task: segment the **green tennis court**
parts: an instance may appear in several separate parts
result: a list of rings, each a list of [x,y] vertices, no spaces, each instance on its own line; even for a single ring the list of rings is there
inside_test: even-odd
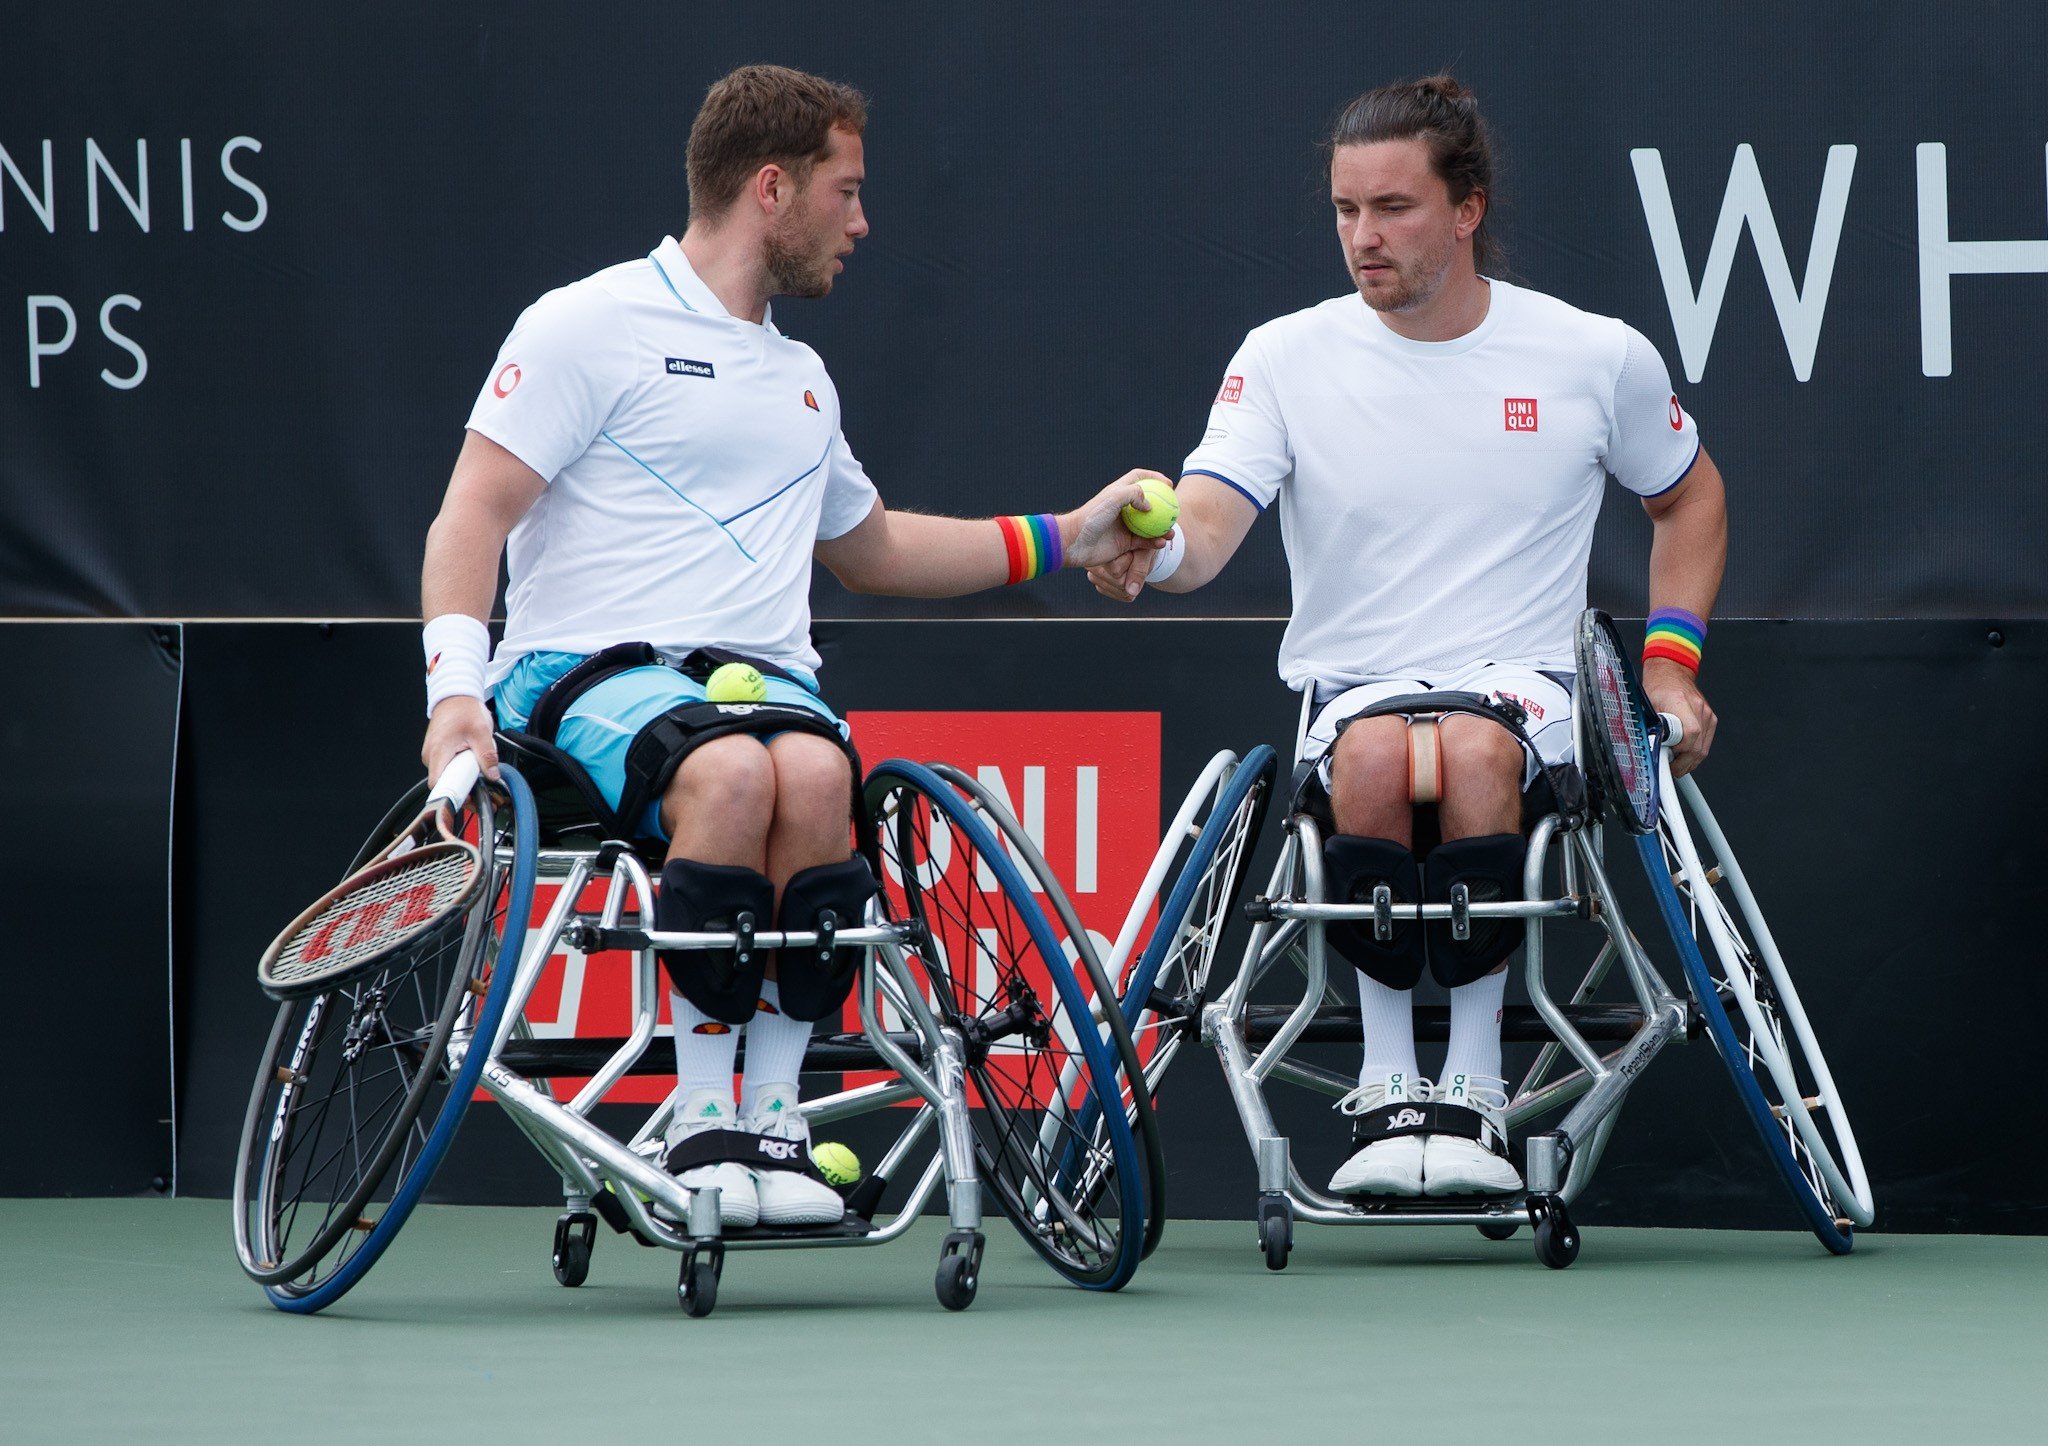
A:
[[[1541,1269],[1521,1238],[1500,1245],[1448,1230],[1303,1231],[1284,1274],[1263,1269],[1247,1222],[1176,1222],[1135,1283],[1118,1295],[1087,1295],[1058,1281],[994,1220],[982,1291],[971,1311],[950,1314],[933,1304],[929,1272],[943,1225],[934,1219],[895,1248],[736,1255],[714,1317],[688,1320],[673,1301],[675,1258],[605,1235],[583,1288],[557,1287],[546,1257],[554,1210],[423,1207],[371,1279],[320,1317],[281,1317],[236,1269],[221,1201],[0,1201],[9,1254],[0,1372],[8,1441],[249,1441],[715,1439],[735,1427],[827,1442],[1297,1440],[1775,1442],[2017,1442],[2043,1439],[2042,1341],[2048,1337],[2048,1239],[1863,1235],[1853,1256],[1827,1257],[1806,1234],[1590,1228],[1585,1253],[1569,1272]]]

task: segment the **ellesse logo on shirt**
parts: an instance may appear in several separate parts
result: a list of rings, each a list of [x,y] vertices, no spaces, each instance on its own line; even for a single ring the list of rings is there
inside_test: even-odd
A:
[[[672,375],[698,377],[710,379],[715,377],[715,370],[712,363],[704,361],[674,357],[665,358],[667,373]]]

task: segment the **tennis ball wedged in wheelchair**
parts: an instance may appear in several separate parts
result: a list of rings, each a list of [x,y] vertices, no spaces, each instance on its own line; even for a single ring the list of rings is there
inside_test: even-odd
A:
[[[1125,527],[1136,536],[1150,538],[1165,536],[1176,523],[1179,510],[1177,496],[1170,484],[1155,478],[1145,478],[1139,484],[1150,504],[1149,510],[1141,511],[1130,505],[1121,508],[1120,517]]]
[[[854,1184],[861,1178],[862,1168],[857,1155],[844,1144],[828,1141],[817,1144],[811,1151],[811,1160],[828,1184],[840,1188]]]
[[[711,673],[705,684],[707,701],[714,703],[758,703],[766,698],[766,683],[761,673],[749,664],[735,662],[722,665]]]

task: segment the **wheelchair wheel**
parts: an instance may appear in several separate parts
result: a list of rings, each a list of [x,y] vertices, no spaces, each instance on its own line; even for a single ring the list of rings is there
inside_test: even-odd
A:
[[[242,1267],[280,1309],[307,1314],[330,1305],[361,1279],[395,1237],[439,1166],[476,1089],[489,1050],[469,1048],[452,1076],[446,1059],[455,1038],[494,1039],[510,992],[532,905],[537,843],[532,795],[514,768],[502,767],[502,785],[477,784],[465,820],[482,846],[487,878],[459,928],[430,948],[326,993],[285,1002],[275,1019],[245,1118],[234,1193],[235,1242]],[[421,806],[427,785],[423,782],[394,808],[357,858],[369,858]]]
[[[1230,922],[1277,774],[1278,758],[1271,746],[1258,745],[1239,762],[1218,787],[1146,945],[1118,982],[1124,1014],[1147,1062],[1148,1078],[1156,1084],[1185,1036],[1199,1023],[1187,1010],[1199,1009],[1224,931]]]
[[[1114,1290],[1127,1283],[1140,1261],[1145,1230],[1144,1163],[1123,1103],[1122,1060],[1098,1023],[1089,998],[1018,868],[976,807],[928,768],[892,759],[874,768],[864,790],[880,854],[878,870],[892,916],[918,923],[924,936],[913,952],[913,966],[922,970],[942,1022],[959,1030],[966,1045],[971,1114],[982,1185],[1032,1248],[1065,1278],[1089,1289]]]
[[[932,771],[966,795],[1008,847],[1012,858],[1031,873],[1073,946],[1076,966],[1094,1002],[1093,1015],[1107,1032],[1119,1059],[1124,1108],[1144,1155],[1147,1216],[1141,1259],[1152,1254],[1164,1232],[1166,1188],[1164,1155],[1147,1078],[1123,1011],[1103,1006],[1103,1002],[1119,998],[1100,961],[1092,939],[1064,889],[1024,827],[975,778],[949,765],[933,764]],[[1081,1128],[1092,1140],[1102,1126],[1092,1104],[1084,1107]],[[1078,1159],[1068,1158],[1061,1167],[1070,1173],[1078,1168]]]
[[[1664,768],[1664,803],[1658,831],[1636,839],[1652,887],[1715,1045],[1775,1165],[1817,1238],[1832,1252],[1846,1255],[1853,1247],[1853,1230],[1875,1218],[1872,1194],[1846,1111],[1788,972],[1740,866],[1696,782],[1688,776],[1673,786],[1666,762]],[[1693,838],[1695,825],[1714,856],[1703,857]]]

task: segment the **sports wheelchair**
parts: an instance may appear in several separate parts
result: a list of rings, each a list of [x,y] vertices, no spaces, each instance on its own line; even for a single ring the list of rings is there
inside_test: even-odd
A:
[[[453,800],[454,830],[479,860],[477,882],[448,920],[405,951],[292,988],[266,986],[280,1002],[245,1117],[233,1203],[239,1262],[280,1310],[309,1314],[335,1302],[369,1271],[426,1191],[474,1097],[488,1094],[560,1176],[566,1206],[553,1231],[553,1271],[563,1287],[586,1280],[600,1222],[643,1245],[679,1252],[678,1302],[693,1317],[712,1312],[728,1251],[878,1245],[905,1235],[943,1186],[948,1223],[934,1284],[945,1308],[965,1309],[979,1288],[984,1202],[991,1200],[1054,1271],[1087,1290],[1117,1290],[1129,1280],[1163,1224],[1163,1170],[1151,1106],[1132,1038],[1077,920],[1060,920],[1080,946],[1074,965],[1033,891],[1059,887],[1008,810],[956,769],[892,760],[874,767],[861,788],[860,848],[883,887],[860,921],[811,933],[750,928],[687,934],[657,932],[649,868],[661,860],[621,822],[575,762],[534,736],[500,732],[501,782],[480,781]],[[656,1046],[663,987],[655,950],[858,947],[865,951],[841,1032],[814,1032],[803,1072],[842,1074],[841,1088],[803,1100],[813,1127],[865,1114],[895,1138],[866,1177],[840,1188],[849,1208],[838,1226],[721,1228],[716,1189],[690,1190],[661,1166],[662,1136],[677,1098],[672,1092],[627,1139],[599,1127],[592,1110],[629,1075],[672,1073],[667,1046]],[[527,1016],[551,963],[556,970],[618,967],[631,971],[631,1029],[623,1038],[548,1038]],[[394,805],[355,861],[378,859],[432,800],[424,782]]]
[[[1875,1213],[1869,1183],[1840,1097],[1757,899],[1696,780],[1669,772],[1677,721],[1652,712],[1610,620],[1589,609],[1576,629],[1575,764],[1546,769],[1532,795],[1521,901],[1477,902],[1460,883],[1445,903],[1394,903],[1383,885],[1367,903],[1327,903],[1322,842],[1328,821],[1307,784],[1313,760],[1296,769],[1294,800],[1268,887],[1242,909],[1252,926],[1235,979],[1218,987],[1213,969],[1280,767],[1271,747],[1215,755],[1172,823],[1107,963],[1154,1091],[1180,1048],[1194,1040],[1215,1049],[1257,1165],[1257,1240],[1270,1270],[1287,1266],[1296,1219],[1329,1225],[1466,1224],[1499,1241],[1529,1222],[1538,1259],[1554,1269],[1571,1265],[1581,1246],[1569,1209],[1594,1174],[1627,1091],[1661,1048],[1706,1035],[1728,1069],[1738,1097],[1804,1220],[1828,1251],[1846,1254]],[[1508,1197],[1331,1197],[1303,1178],[1264,1095],[1277,1080],[1341,1099],[1356,1082],[1298,1056],[1299,1046],[1360,1043],[1360,1009],[1344,1003],[1332,980],[1325,928],[1340,921],[1386,930],[1397,921],[1447,920],[1456,939],[1487,918],[1526,921],[1522,968],[1530,1003],[1504,1010],[1504,1042],[1540,1045],[1505,1112],[1526,1189]],[[1611,888],[1604,820],[1632,842],[1682,970],[1683,994],[1666,985]],[[1564,994],[1552,990],[1545,925],[1570,917],[1598,926],[1598,957]],[[1296,1003],[1253,1002],[1261,983],[1288,979],[1283,963],[1300,971]],[[1423,695],[1397,700],[1394,710],[1413,715],[1477,700],[1461,695]],[[1418,1040],[1447,1039],[1448,1008],[1416,1006]],[[1297,731],[1297,757],[1307,736],[1313,701],[1305,696]],[[1157,904],[1159,922],[1140,948],[1143,921]],[[1617,966],[1625,990],[1602,992]]]

